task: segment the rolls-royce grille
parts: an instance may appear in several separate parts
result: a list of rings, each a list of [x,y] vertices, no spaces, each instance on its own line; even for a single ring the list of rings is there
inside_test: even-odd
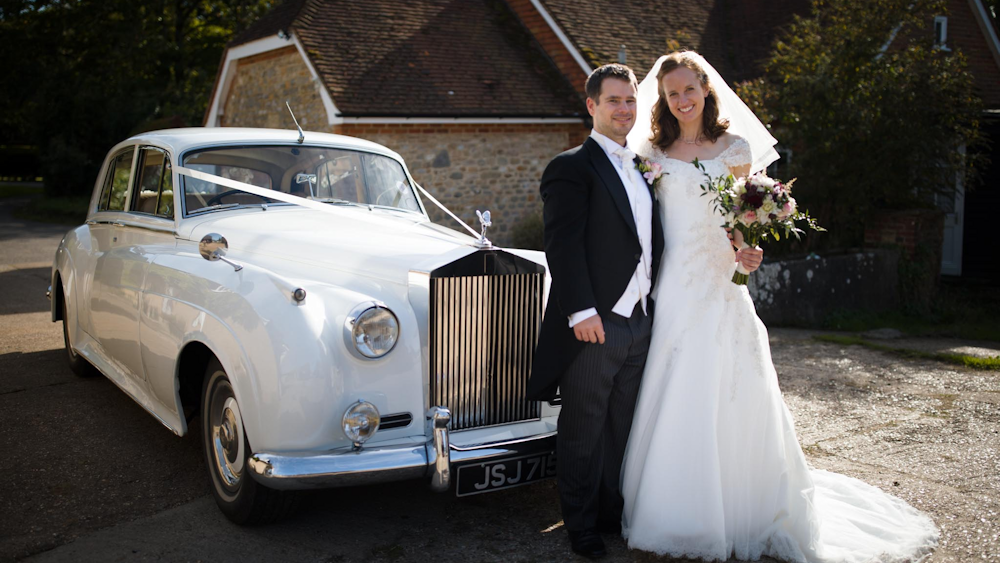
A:
[[[432,405],[447,406],[452,412],[451,429],[456,430],[494,425],[539,418],[540,403],[523,399],[542,316],[541,290],[542,274],[513,274],[508,275],[470,276],[432,279],[430,287],[430,394]]]

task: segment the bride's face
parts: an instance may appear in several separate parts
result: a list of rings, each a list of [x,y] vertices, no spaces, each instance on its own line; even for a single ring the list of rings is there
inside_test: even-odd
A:
[[[700,123],[705,105],[705,99],[707,95],[707,91],[698,78],[697,74],[689,68],[681,66],[664,75],[661,81],[661,85],[671,113],[681,124],[690,123]]]

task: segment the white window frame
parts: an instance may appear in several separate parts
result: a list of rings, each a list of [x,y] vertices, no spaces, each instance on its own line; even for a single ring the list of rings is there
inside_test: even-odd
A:
[[[945,51],[952,51],[947,45],[948,27],[948,20],[947,16],[936,16],[934,20],[934,33],[935,37],[934,42],[935,48]]]

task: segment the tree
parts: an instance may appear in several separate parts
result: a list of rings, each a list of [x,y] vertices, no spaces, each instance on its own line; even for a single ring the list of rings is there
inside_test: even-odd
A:
[[[155,128],[200,124],[225,44],[271,6],[271,0],[0,0],[0,55],[5,62],[0,73],[0,136],[39,147],[47,194],[88,194],[106,150],[130,134]]]
[[[973,179],[977,161],[962,150],[981,142],[977,124],[982,110],[962,53],[935,49],[930,24],[934,16],[946,13],[944,0],[869,0],[862,10],[853,0],[815,0],[810,17],[796,17],[774,48],[761,79],[739,85],[739,93],[772,125],[783,146],[794,150],[787,174],[798,177],[796,196],[830,232],[825,245],[847,247],[862,244],[864,220],[877,209],[929,206],[935,194],[953,190],[957,173]]]

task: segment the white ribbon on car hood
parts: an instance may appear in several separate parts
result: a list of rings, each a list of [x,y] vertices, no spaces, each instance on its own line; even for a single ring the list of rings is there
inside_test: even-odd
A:
[[[330,204],[256,186],[250,184],[184,167],[174,167],[179,174],[267,198],[297,205],[329,213],[335,213]],[[474,236],[478,239],[480,235],[448,209],[418,184],[414,184],[418,190],[460,224]]]

